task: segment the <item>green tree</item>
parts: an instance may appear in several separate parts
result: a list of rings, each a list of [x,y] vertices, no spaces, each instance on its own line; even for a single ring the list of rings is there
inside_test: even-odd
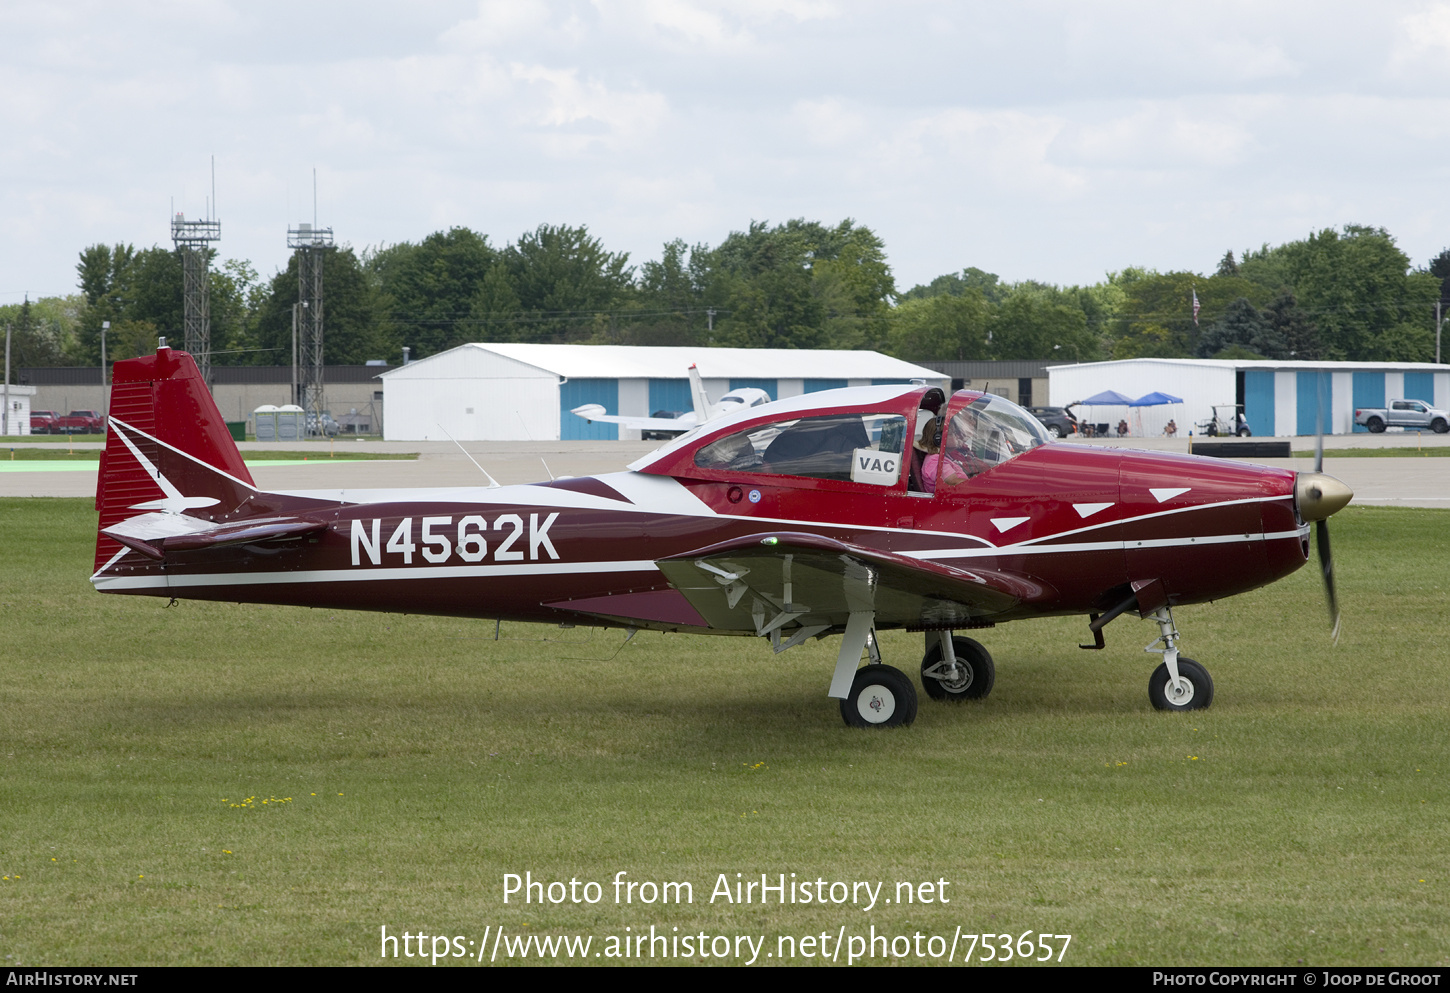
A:
[[[628,264],[628,253],[608,253],[599,240],[590,236],[586,227],[540,225],[503,250],[502,260],[519,301],[522,318],[530,324],[526,337],[520,334],[520,340],[543,341],[585,341],[602,338],[609,333],[609,314],[625,306],[633,289],[633,270]]]
[[[400,344],[392,336],[394,326],[385,319],[383,302],[374,281],[350,245],[326,249],[323,256],[323,347],[325,364],[361,364],[373,359],[401,360]],[[290,365],[292,358],[292,308],[299,300],[298,262],[294,253],[285,269],[275,274],[265,288],[254,294],[254,324],[250,336],[252,351],[246,354],[247,364]]]
[[[1242,277],[1222,276],[1205,277],[1193,272],[1160,273],[1135,268],[1118,275],[1125,296],[1113,328],[1112,357],[1117,359],[1139,357],[1191,357],[1197,353],[1201,331],[1219,319],[1233,301],[1243,298],[1256,307],[1261,306],[1273,295],[1266,287]],[[1201,309],[1196,323],[1193,312],[1193,299],[1196,294]]]
[[[980,289],[973,288],[961,294],[944,294],[913,299],[898,305],[892,317],[885,350],[891,355],[908,361],[955,360],[983,360],[991,357],[988,335],[994,311]]]
[[[1298,307],[1297,300],[1293,293],[1287,290],[1280,293],[1262,314],[1283,341],[1288,358],[1300,360],[1316,360],[1323,357],[1323,345],[1318,335],[1317,329],[1306,313]]]
[[[7,325],[12,329],[12,369],[69,364],[68,353],[75,349],[79,316],[84,307],[84,296],[73,295],[66,297],[47,297],[31,302],[27,296],[21,304],[0,306],[0,334]]]
[[[1053,300],[1057,292],[1046,292],[1031,286],[1023,286],[1010,294],[997,309],[992,323],[991,357],[995,359],[1059,359],[1063,361],[1084,361],[1099,358],[1097,338],[1088,331],[1086,315],[1080,308]]]
[[[1008,288],[1000,282],[998,275],[973,267],[967,267],[959,273],[951,273],[936,277],[928,284],[919,284],[899,296],[901,301],[920,299],[942,295],[960,296],[973,289],[980,291],[988,302],[995,304],[1003,302],[1008,293]]]
[[[647,261],[641,264],[632,306],[624,316],[623,343],[641,345],[673,345],[708,344],[710,329],[702,280],[708,247],[699,244],[692,251],[681,238],[664,244],[659,261]]]
[[[1264,316],[1246,298],[1240,297],[1229,304],[1224,313],[1212,324],[1205,328],[1200,336],[1197,348],[1197,356],[1208,358],[1261,358],[1280,359],[1288,357],[1288,347],[1284,339]]]
[[[1405,361],[1410,355],[1395,356],[1392,349],[1402,343],[1413,354],[1421,354],[1418,335],[1392,330],[1402,324],[1423,329],[1433,335],[1434,303],[1441,293],[1441,279],[1428,272],[1411,272],[1409,260],[1385,229],[1347,224],[1340,233],[1326,228],[1303,240],[1246,254],[1239,267],[1244,277],[1274,291],[1290,289],[1316,326],[1327,358],[1357,360],[1376,358]]]
[[[832,226],[799,218],[773,227],[764,222],[753,222],[745,232],[733,232],[715,250],[695,248],[690,265],[704,304],[720,311],[713,343],[743,347],[842,348],[876,347],[887,337],[894,282],[881,240],[868,228],[848,219]]]
[[[433,354],[478,338],[472,323],[475,301],[491,268],[499,261],[499,254],[489,245],[486,237],[463,226],[427,235],[417,246],[407,243],[391,246],[370,256],[369,263],[388,316],[392,336],[400,345],[410,345],[416,358]]]

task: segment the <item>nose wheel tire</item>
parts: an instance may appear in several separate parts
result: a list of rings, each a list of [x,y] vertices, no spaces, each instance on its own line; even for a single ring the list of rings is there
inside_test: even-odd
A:
[[[897,668],[881,664],[872,664],[857,670],[849,695],[840,702],[841,715],[847,725],[856,728],[885,728],[910,725],[914,720],[917,712],[917,695],[911,680]]]
[[[1206,669],[1192,659],[1181,657],[1176,661],[1181,683],[1177,686],[1170,686],[1167,664],[1160,664],[1150,677],[1149,688],[1150,701],[1155,709],[1170,711],[1188,711],[1208,708],[1212,702],[1214,690],[1213,683]]]
[[[970,638],[957,636],[951,640],[957,665],[955,671],[943,674],[948,678],[936,678],[926,673],[942,661],[941,645],[933,645],[923,658],[921,682],[928,696],[933,700],[958,702],[966,700],[984,698],[991,692],[995,679],[995,668],[991,656],[982,644]]]

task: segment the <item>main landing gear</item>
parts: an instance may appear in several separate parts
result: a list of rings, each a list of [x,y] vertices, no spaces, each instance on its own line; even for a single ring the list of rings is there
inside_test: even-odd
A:
[[[848,726],[860,728],[888,728],[912,724],[917,713],[918,699],[915,687],[906,673],[882,663],[871,613],[853,613],[848,622],[829,696],[839,698],[842,718]],[[921,665],[921,681],[928,696],[937,701],[959,701],[984,698],[991,691],[996,676],[991,656],[981,644],[969,638],[955,637],[948,631],[926,633],[927,649]],[[870,655],[868,665],[859,666],[863,649]]]

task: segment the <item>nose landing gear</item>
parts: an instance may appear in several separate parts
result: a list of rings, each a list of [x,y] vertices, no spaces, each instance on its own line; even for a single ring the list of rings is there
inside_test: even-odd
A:
[[[1212,680],[1205,668],[1194,660],[1179,656],[1177,645],[1180,636],[1173,622],[1170,608],[1163,606],[1147,617],[1159,624],[1160,634],[1144,651],[1161,653],[1165,661],[1155,669],[1149,680],[1149,698],[1154,708],[1159,710],[1178,711],[1205,709],[1212,703],[1214,690]],[[1155,648],[1161,642],[1164,648]]]

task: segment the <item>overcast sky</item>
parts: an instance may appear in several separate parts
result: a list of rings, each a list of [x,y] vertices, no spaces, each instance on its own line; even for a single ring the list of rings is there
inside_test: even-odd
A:
[[[77,252],[93,242],[169,245],[168,210],[204,215],[214,154],[222,257],[250,259],[265,277],[285,263],[287,225],[312,218],[312,169],[319,182],[318,220],[355,248],[421,238],[434,230],[464,224],[503,244],[541,223],[585,225],[607,245],[641,263],[672,238],[715,244],[753,220],[854,218],[883,237],[900,289],[972,265],[1015,279],[1089,283],[1127,265],[1211,271],[1224,251],[1292,239],[1352,222],[1387,227],[1418,266],[1450,243],[1450,3],[885,2],[701,0],[332,3],[201,0],[79,3],[2,0],[0,29],[0,303],[74,291]]]

